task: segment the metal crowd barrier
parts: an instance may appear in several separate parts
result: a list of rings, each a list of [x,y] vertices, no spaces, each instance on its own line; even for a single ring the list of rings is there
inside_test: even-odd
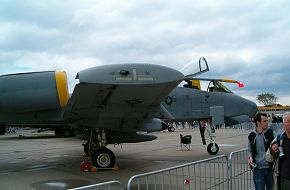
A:
[[[206,190],[217,189],[221,190],[228,189],[229,184],[228,177],[227,156],[222,155],[216,157],[202,160],[174,167],[169,168],[147,173],[136,175],[130,178],[127,185],[127,190],[191,190]]]
[[[118,181],[108,181],[110,182],[106,182],[90,185],[76,188],[70,189],[73,190],[122,190],[122,187],[120,182]]]
[[[229,189],[242,190],[254,189],[253,177],[253,173],[250,169],[247,162],[248,158],[247,149],[242,149],[244,150],[234,151],[236,152],[231,152],[228,160],[229,176]]]
[[[254,189],[253,176],[252,172],[249,168],[247,162],[248,157],[246,148],[241,150],[230,153],[229,158],[227,156],[223,155],[186,164],[181,165],[160,170],[132,176],[127,183],[127,190],[245,190]],[[119,190],[124,189],[119,181],[111,181],[77,188],[72,189],[74,190],[82,190],[86,189],[103,190]]]

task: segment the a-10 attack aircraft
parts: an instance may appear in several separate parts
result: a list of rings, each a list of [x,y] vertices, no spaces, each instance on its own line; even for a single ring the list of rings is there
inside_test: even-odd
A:
[[[256,104],[232,93],[207,92],[192,88],[184,87],[176,87],[183,81],[193,81],[195,76],[209,70],[205,59],[201,58],[199,62],[199,71],[190,75],[185,75],[178,71],[164,66],[148,64],[120,64],[99,66],[84,70],[78,73],[76,78],[80,81],[75,87],[71,96],[68,91],[66,73],[50,71],[10,74],[0,76],[0,122],[2,129],[7,125],[39,126],[54,127],[56,132],[62,130],[64,126],[72,126],[81,130],[82,137],[88,141],[83,149],[92,156],[92,164],[98,168],[112,168],[115,164],[115,154],[105,146],[109,144],[134,143],[154,140],[158,137],[144,132],[162,131],[169,126],[160,119],[185,119],[196,120],[210,117],[209,107],[219,106],[224,108],[223,118],[227,118],[244,115],[252,116],[257,110]]]

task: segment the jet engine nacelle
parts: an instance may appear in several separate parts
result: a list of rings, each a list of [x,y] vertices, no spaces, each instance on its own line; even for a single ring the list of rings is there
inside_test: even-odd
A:
[[[21,113],[25,112],[58,109],[65,106],[69,98],[66,73],[64,72],[58,72],[49,71],[45,72],[41,72],[23,73],[18,74],[4,75],[0,76],[0,112],[5,113]]]
[[[155,118],[156,119],[151,119],[147,121],[146,121],[138,126],[138,130],[140,131],[151,132],[161,131],[167,129],[168,129],[168,125],[160,120]]]

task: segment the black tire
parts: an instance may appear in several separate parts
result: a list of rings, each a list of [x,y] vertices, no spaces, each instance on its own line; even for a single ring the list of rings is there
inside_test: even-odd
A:
[[[81,144],[83,145],[84,153],[88,156],[92,155],[94,152],[95,151],[99,148],[99,146],[97,147],[98,146],[94,143],[91,144],[91,148],[89,145],[89,141],[88,140],[85,144]]]
[[[71,129],[63,129],[63,133],[64,137],[72,137],[73,135],[73,133]]]
[[[96,149],[98,150],[93,151],[92,158],[92,162],[93,166],[97,167],[98,169],[107,168],[113,168],[115,164],[115,156],[113,152],[109,149],[104,147],[100,148]]]
[[[63,137],[64,135],[64,131],[63,130],[59,128],[55,128],[54,133],[56,137]]]
[[[7,128],[3,125],[0,125],[0,135],[4,135],[5,133],[5,128]]]
[[[170,132],[174,132],[175,130],[175,128],[173,127],[169,127],[168,130]]]
[[[74,136],[73,131],[72,129],[66,128],[55,128],[55,136],[60,137],[72,137]]]
[[[217,154],[219,150],[219,146],[215,143],[211,143],[207,146],[207,150],[210,155],[216,155]]]

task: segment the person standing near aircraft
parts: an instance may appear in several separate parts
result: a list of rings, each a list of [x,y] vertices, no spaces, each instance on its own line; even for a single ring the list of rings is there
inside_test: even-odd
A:
[[[253,132],[248,135],[248,163],[253,171],[253,178],[256,190],[265,190],[265,186],[267,190],[272,190],[274,182],[273,180],[272,163],[267,162],[265,156],[266,152],[274,138],[273,132],[268,126],[268,119],[267,114],[258,112],[254,118],[254,122],[256,126]]]
[[[205,134],[205,128],[206,126],[205,121],[201,120],[200,122],[199,120],[199,127],[202,141],[203,145],[206,145]]]
[[[271,144],[269,151],[267,151],[266,157],[267,161],[273,162],[276,161],[275,168],[275,170],[278,169],[274,172],[278,174],[277,179],[277,185],[279,190],[289,190],[290,188],[290,112],[287,112],[283,114],[283,127],[285,131],[281,134],[277,135],[277,136]]]

